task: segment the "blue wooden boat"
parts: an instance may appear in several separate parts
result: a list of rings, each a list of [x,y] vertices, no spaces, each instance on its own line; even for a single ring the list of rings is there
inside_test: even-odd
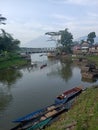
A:
[[[51,105],[41,109],[33,112],[24,116],[12,121],[12,122],[17,123],[24,122],[37,118],[37,117],[42,115],[43,113],[47,112],[47,108],[51,106],[56,106],[57,108],[60,104],[61,103],[65,103],[75,96],[76,95],[78,94],[83,90],[82,87],[76,87],[74,88],[69,90],[64,92],[64,93],[60,95],[55,99],[55,103]]]
[[[51,107],[53,110],[54,107],[52,106],[59,107],[60,104],[58,103],[54,103],[56,104],[53,104],[49,106],[43,108],[39,110],[33,112],[24,116],[14,120],[11,122],[16,123],[24,122],[37,118],[39,116],[40,116],[44,113],[48,111],[49,111],[49,107]]]
[[[28,123],[23,124],[25,123],[21,123],[15,127],[10,130],[32,130],[41,129],[45,127],[47,124],[48,126],[48,124],[52,119],[52,117],[51,117],[49,118],[48,118],[39,122],[36,121],[35,124],[31,122],[30,124],[30,122]]]
[[[53,118],[62,112],[66,110],[68,110],[68,108],[67,104],[57,104],[59,105],[55,104],[53,105],[51,105],[47,107],[47,111],[46,111],[41,115],[40,115],[37,117],[33,119],[29,120],[25,122],[21,122],[20,124],[10,130],[32,130],[44,128]]]
[[[71,89],[64,92],[58,96],[56,97],[55,102],[56,103],[65,103],[76,96],[77,95],[82,92],[83,88],[84,87],[79,86],[81,87],[76,87]]]
[[[12,122],[17,123],[30,120],[31,119],[36,117],[41,114],[44,110],[45,108],[38,110],[24,116],[12,121]]]

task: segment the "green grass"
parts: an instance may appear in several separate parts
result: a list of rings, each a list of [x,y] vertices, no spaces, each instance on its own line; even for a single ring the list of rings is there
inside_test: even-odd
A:
[[[1,63],[0,64],[0,69],[9,68],[9,67],[13,67],[18,66],[16,67],[23,65],[27,63],[27,61],[20,59],[13,59],[15,60],[4,61]]]
[[[92,62],[96,63],[97,67],[98,65],[98,55],[95,55],[91,56],[87,56],[87,59]]]
[[[15,54],[11,54],[5,57],[0,57],[0,69],[5,69],[6,68],[13,67],[18,66],[16,67],[21,66],[27,64],[27,60],[26,60]]]
[[[74,121],[76,124],[73,128],[72,130],[98,130],[98,87],[96,88],[90,88],[88,89],[84,92],[78,97],[76,99],[73,106],[72,107],[68,112],[64,113],[60,116],[59,120],[55,122],[49,127],[46,128],[46,130],[66,130],[66,126],[70,125],[68,124],[73,124]]]

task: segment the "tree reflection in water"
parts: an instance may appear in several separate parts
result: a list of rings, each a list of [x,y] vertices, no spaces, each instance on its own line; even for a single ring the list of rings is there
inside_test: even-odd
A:
[[[12,99],[12,95],[10,89],[11,89],[11,85],[13,85],[18,79],[22,77],[22,73],[18,70],[14,69],[9,69],[7,70],[1,70],[0,73],[0,111],[6,109],[8,105]]]
[[[1,94],[1,88],[0,90],[0,111],[5,110],[12,99],[12,96],[9,92],[9,95],[7,91],[7,93],[2,92]]]
[[[13,84],[19,79],[22,77],[22,74],[19,70],[15,69],[10,69],[6,70],[0,71],[0,82],[3,84],[5,84],[9,86]]]
[[[57,67],[56,67],[51,70],[52,71],[48,73],[47,76],[52,76],[50,77],[55,76],[59,76],[64,80],[67,82],[69,81],[72,76],[72,70],[71,66],[72,62],[70,61],[65,62],[61,61],[60,61],[58,65],[57,63]]]
[[[69,81],[72,76],[72,73],[71,62],[62,63],[61,61],[61,66],[62,66],[60,71],[59,69],[59,73],[63,79],[67,82]]]

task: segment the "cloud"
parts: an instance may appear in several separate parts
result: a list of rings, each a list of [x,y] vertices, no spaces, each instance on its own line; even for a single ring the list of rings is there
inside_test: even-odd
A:
[[[84,35],[87,35],[89,32],[94,31],[95,31],[97,35],[98,31],[98,21],[97,23],[98,20],[93,19],[89,18],[91,19],[86,18],[88,19],[81,19],[83,20],[75,19],[73,21],[61,22],[56,22],[54,23],[54,27],[59,30],[61,30],[67,28],[70,30],[68,31],[72,33],[74,38],[77,38]]]
[[[98,6],[98,0],[57,0],[59,1],[55,0],[50,0],[53,2],[57,4],[69,4],[80,5],[84,6],[82,5],[94,5]]]
[[[62,15],[64,14],[52,14],[51,16],[56,19],[60,20],[64,20],[65,22],[65,20],[69,21],[74,20],[74,17],[70,16],[65,15],[67,14]]]
[[[25,2],[25,0],[22,0],[23,4],[23,6],[20,5],[22,4],[18,1],[20,0],[14,0],[17,2],[10,4],[8,1],[6,4],[6,0],[3,1],[5,2],[2,1],[3,4],[1,4],[1,9],[3,16],[7,17],[6,26],[0,25],[0,28],[4,28],[8,33],[14,34],[14,37],[18,39],[24,44],[29,41],[40,36],[40,35],[44,35],[46,32],[51,31],[56,31],[63,30],[66,28],[68,28],[71,33],[72,31],[73,36],[76,37],[81,36],[86,34],[92,30],[96,32],[98,32],[98,14],[97,12],[98,0],[46,0],[48,1],[43,0],[40,2],[39,0],[37,1]],[[9,0],[11,1],[13,0]]]
[[[97,18],[98,20],[98,13],[90,12],[88,12],[88,16],[91,18]]]

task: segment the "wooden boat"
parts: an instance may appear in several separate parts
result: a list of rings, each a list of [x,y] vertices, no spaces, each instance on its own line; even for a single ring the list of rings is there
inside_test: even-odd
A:
[[[12,121],[14,123],[24,122],[32,119],[32,118],[36,118],[38,116],[42,113],[43,113],[44,110],[45,112],[45,108],[38,110],[24,116]]]
[[[48,118],[42,121],[38,122],[36,120],[35,124],[34,122],[32,123],[31,121],[29,125],[29,123],[26,124],[25,122],[25,124],[23,123],[21,123],[15,127],[10,130],[30,130],[41,129],[45,127],[52,119],[52,117],[51,117],[49,118]]]
[[[54,53],[48,53],[47,56],[48,58],[52,58],[56,57],[56,54]]]
[[[23,122],[20,123],[20,124],[10,130],[31,130],[40,129],[44,127],[56,116],[62,112],[66,110],[68,110],[68,108],[67,104],[54,104],[52,105],[51,105],[47,107],[47,111],[43,112],[44,113],[40,115],[35,118],[33,118],[30,120]]]
[[[47,64],[44,64],[40,66],[40,70],[41,69],[47,66]]]
[[[59,107],[59,105],[61,104],[58,103],[50,105],[38,110],[28,114],[24,116],[14,120],[11,122],[16,123],[24,122],[37,118],[39,116],[43,115],[44,113],[53,109]],[[51,108],[51,109],[50,110],[50,108]]]
[[[70,99],[74,97],[76,95],[80,93],[83,89],[82,87],[76,87],[71,89],[67,91],[66,91],[62,94],[56,97],[58,98],[55,99],[55,103],[49,106],[45,106],[47,107],[41,109],[28,114],[24,116],[12,121],[12,122],[17,123],[24,122],[37,118],[39,116],[44,115],[42,114],[46,112],[49,111],[49,107],[52,107],[54,109],[53,105],[54,106],[57,107],[55,108],[60,107],[58,106],[62,104],[60,103],[65,103],[66,102]]]
[[[73,98],[75,96],[82,92],[83,88],[84,87],[76,87],[74,88],[73,88],[69,90],[64,92],[58,96],[56,97],[55,102],[56,103],[65,103],[69,100]]]

